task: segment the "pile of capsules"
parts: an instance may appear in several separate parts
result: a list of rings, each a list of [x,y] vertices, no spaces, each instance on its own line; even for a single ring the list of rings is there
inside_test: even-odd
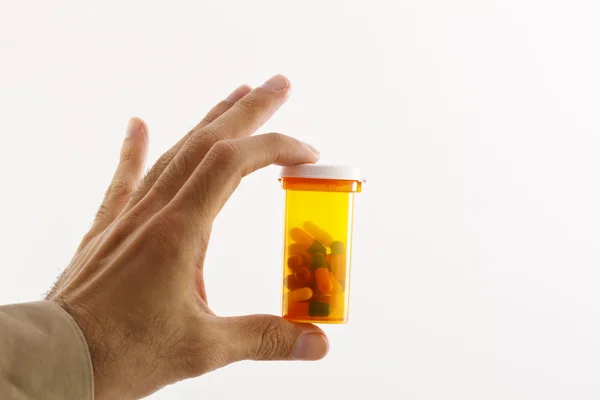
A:
[[[344,310],[346,269],[346,250],[343,242],[334,240],[331,235],[310,221],[305,221],[302,228],[298,227],[291,228],[289,233],[292,242],[288,247],[287,265],[291,273],[285,277],[285,285],[289,291],[287,295],[287,317],[328,317],[332,314],[342,316]]]

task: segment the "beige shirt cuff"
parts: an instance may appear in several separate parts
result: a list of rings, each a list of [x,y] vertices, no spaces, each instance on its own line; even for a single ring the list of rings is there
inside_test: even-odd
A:
[[[57,399],[93,399],[93,372],[88,348],[83,334],[71,316],[55,303],[48,301],[41,301],[28,303],[0,306],[0,400]]]

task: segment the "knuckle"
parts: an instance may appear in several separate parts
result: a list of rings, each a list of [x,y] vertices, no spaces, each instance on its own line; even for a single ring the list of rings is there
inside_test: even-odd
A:
[[[123,216],[119,217],[115,224],[114,231],[116,235],[127,235],[134,231],[137,227],[141,225],[147,215],[149,210],[145,207],[143,208],[138,206],[133,207],[129,210]]]
[[[96,238],[99,233],[94,231],[88,231],[83,237],[80,243],[79,249],[80,248],[81,249],[87,246]]]
[[[282,153],[289,149],[285,147],[292,144],[289,137],[279,133],[269,133],[267,140],[267,145],[274,154],[274,159],[273,157],[274,162],[279,162]]]
[[[184,152],[182,152],[172,159],[172,160],[159,176],[157,180],[157,190],[164,194],[170,192],[172,193],[176,191],[178,187],[177,183],[186,177],[190,172],[190,164],[189,155]]]
[[[257,353],[254,357],[258,360],[263,360],[272,359],[280,355],[281,351],[287,340],[286,336],[280,325],[270,319],[261,327],[262,333],[259,345],[257,349]]]
[[[140,187],[144,187],[145,188],[151,186],[157,179],[160,173],[158,172],[156,168],[157,168],[155,164],[144,176],[142,179]]]
[[[103,218],[106,214],[108,210],[106,206],[103,204],[102,204],[97,211],[94,219],[95,221]]]
[[[187,175],[190,171],[190,163],[189,154],[183,152],[173,159],[169,166],[165,169],[166,177],[170,180],[177,180]]]
[[[153,166],[150,171],[153,175],[156,179],[158,175],[168,166],[175,155],[175,152],[172,150],[169,151],[161,155],[157,161]]]
[[[114,221],[108,226],[94,239],[96,243],[105,239],[115,246],[118,246],[125,241],[132,235],[135,230],[137,226],[131,222],[130,218],[122,218]]]
[[[277,144],[282,145],[286,143],[288,139],[284,134],[272,132],[267,134],[266,135],[269,141]]]
[[[110,199],[119,198],[124,196],[128,196],[134,189],[134,184],[131,180],[120,177],[114,179],[108,189],[106,195],[106,197]]]
[[[220,164],[231,164],[236,160],[238,152],[238,148],[236,142],[233,140],[227,139],[219,141],[211,148],[210,155],[209,159],[214,162]]]
[[[147,174],[143,177],[143,186],[150,186],[156,182],[156,181],[169,164],[174,157],[176,153],[174,150],[171,150],[163,154],[162,154]]]
[[[138,188],[131,193],[129,197],[128,203],[133,206],[134,205],[136,204],[144,197],[145,193],[141,188]]]
[[[158,170],[156,166],[156,165],[151,168],[151,169],[143,178],[141,183],[140,188],[144,187],[147,191],[157,180],[162,172],[162,170]]]
[[[186,147],[191,150],[195,152],[201,152],[210,148],[213,144],[217,142],[223,137],[221,131],[216,127],[209,128],[204,128],[199,130],[190,136]]]
[[[95,233],[91,232],[87,232],[83,237],[81,241],[83,243],[89,243],[96,235]]]

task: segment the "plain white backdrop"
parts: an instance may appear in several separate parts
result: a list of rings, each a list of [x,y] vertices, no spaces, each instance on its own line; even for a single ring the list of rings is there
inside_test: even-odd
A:
[[[136,1],[0,1],[0,248],[0,304],[39,300],[66,264],[89,226],[113,172],[129,116],[144,117],[150,128],[150,165],[197,122],[207,110],[241,83],[257,85],[274,73],[285,73],[294,85],[291,99],[260,132],[277,131],[303,139],[321,149],[323,162],[360,164],[370,181],[357,199],[350,324],[324,327],[332,346],[325,360],[311,363],[239,363],[199,378],[175,384],[153,395],[152,399],[340,399],[353,396],[389,399],[598,399],[600,395],[600,80],[598,5],[593,1],[474,0],[340,1]],[[216,221],[205,266],[209,303],[217,314],[280,313],[282,198],[275,167],[247,177]]]

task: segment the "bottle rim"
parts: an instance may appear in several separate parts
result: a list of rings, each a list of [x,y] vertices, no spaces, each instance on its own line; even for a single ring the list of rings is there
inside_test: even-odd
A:
[[[360,168],[356,166],[340,165],[314,164],[301,164],[299,165],[282,167],[279,178],[294,178],[313,179],[338,180],[366,182],[366,178],[362,176]]]

